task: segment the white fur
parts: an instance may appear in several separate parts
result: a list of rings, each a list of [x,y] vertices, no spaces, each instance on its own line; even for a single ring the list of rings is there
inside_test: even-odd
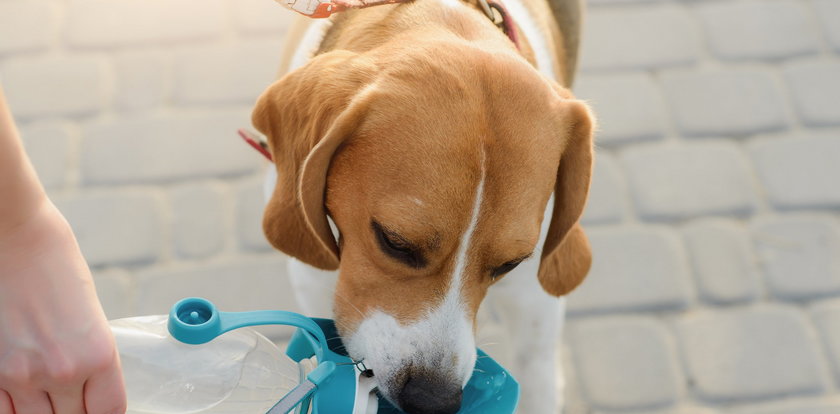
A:
[[[461,289],[468,262],[468,253],[479,218],[484,186],[484,167],[482,159],[482,176],[477,188],[470,223],[460,239],[455,266],[447,292],[441,303],[428,311],[417,321],[404,325],[382,310],[376,310],[366,315],[356,331],[348,337],[343,338],[350,354],[357,358],[363,358],[367,367],[373,369],[385,393],[400,392],[390,380],[407,366],[426,367],[441,374],[445,378],[454,379],[465,385],[471,376],[476,359],[475,342],[472,333],[472,320],[468,316],[468,306],[464,303]],[[396,395],[387,395],[393,399]]]
[[[330,19],[313,19],[307,28],[296,50],[290,59],[290,63],[288,68],[288,72],[293,71],[305,65],[314,55],[322,41],[331,23]]]
[[[533,257],[521,264],[489,289],[480,309],[478,318],[479,324],[478,345],[511,373],[521,384],[521,397],[517,413],[546,413],[561,412],[563,404],[564,379],[561,373],[557,352],[561,337],[566,302],[565,297],[557,298],[550,295],[543,290],[537,278],[540,262],[540,250],[544,243],[553,209],[553,198],[545,211],[539,240]]]
[[[547,39],[544,34],[540,32],[535,21],[526,7],[522,4],[520,0],[504,0],[504,5],[509,13],[531,45],[534,52],[538,70],[545,76],[550,78],[554,78],[554,66],[551,58]]]
[[[441,0],[441,3],[451,8],[458,8],[463,6],[463,2],[460,0]]]

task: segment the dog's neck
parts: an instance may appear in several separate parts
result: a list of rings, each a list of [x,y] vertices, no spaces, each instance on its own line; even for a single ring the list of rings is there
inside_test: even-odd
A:
[[[365,52],[397,39],[424,38],[426,34],[434,32],[449,34],[490,49],[505,50],[520,54],[533,65],[537,67],[537,60],[527,37],[521,36],[519,42],[519,49],[508,39],[506,35],[485,16],[474,0],[414,0],[413,2],[391,5],[386,5],[357,10],[351,10],[335,15],[318,48],[316,54],[327,52],[335,49],[343,49],[360,52]]]

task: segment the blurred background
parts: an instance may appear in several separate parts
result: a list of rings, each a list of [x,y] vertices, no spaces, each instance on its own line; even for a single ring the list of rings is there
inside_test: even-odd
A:
[[[570,296],[568,321],[562,349],[567,373],[567,413],[719,414],[840,414],[840,0],[590,0],[576,94],[593,105],[600,121],[597,165],[585,223],[594,248],[595,262],[587,282]],[[207,296],[229,310],[297,308],[285,277],[285,258],[269,248],[261,233],[261,172],[268,164],[235,135],[236,128],[249,126],[250,109],[258,94],[274,79],[282,39],[292,13],[268,0],[0,0],[0,78],[30,155],[49,193],[70,221],[93,270],[109,318],[164,312],[183,296]],[[268,331],[280,341],[285,332]]]

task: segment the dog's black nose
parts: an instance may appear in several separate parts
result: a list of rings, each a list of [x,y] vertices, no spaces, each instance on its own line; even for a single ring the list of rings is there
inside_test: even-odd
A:
[[[408,377],[399,395],[398,399],[402,409],[409,414],[454,414],[460,409],[462,400],[462,388],[434,375],[411,373]]]

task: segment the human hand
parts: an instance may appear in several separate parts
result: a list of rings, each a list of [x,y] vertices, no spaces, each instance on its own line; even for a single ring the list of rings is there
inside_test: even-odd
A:
[[[109,414],[126,413],[126,396],[114,339],[97,297],[90,272],[68,223],[51,202],[44,197],[38,208],[15,226],[0,231],[0,414]]]

